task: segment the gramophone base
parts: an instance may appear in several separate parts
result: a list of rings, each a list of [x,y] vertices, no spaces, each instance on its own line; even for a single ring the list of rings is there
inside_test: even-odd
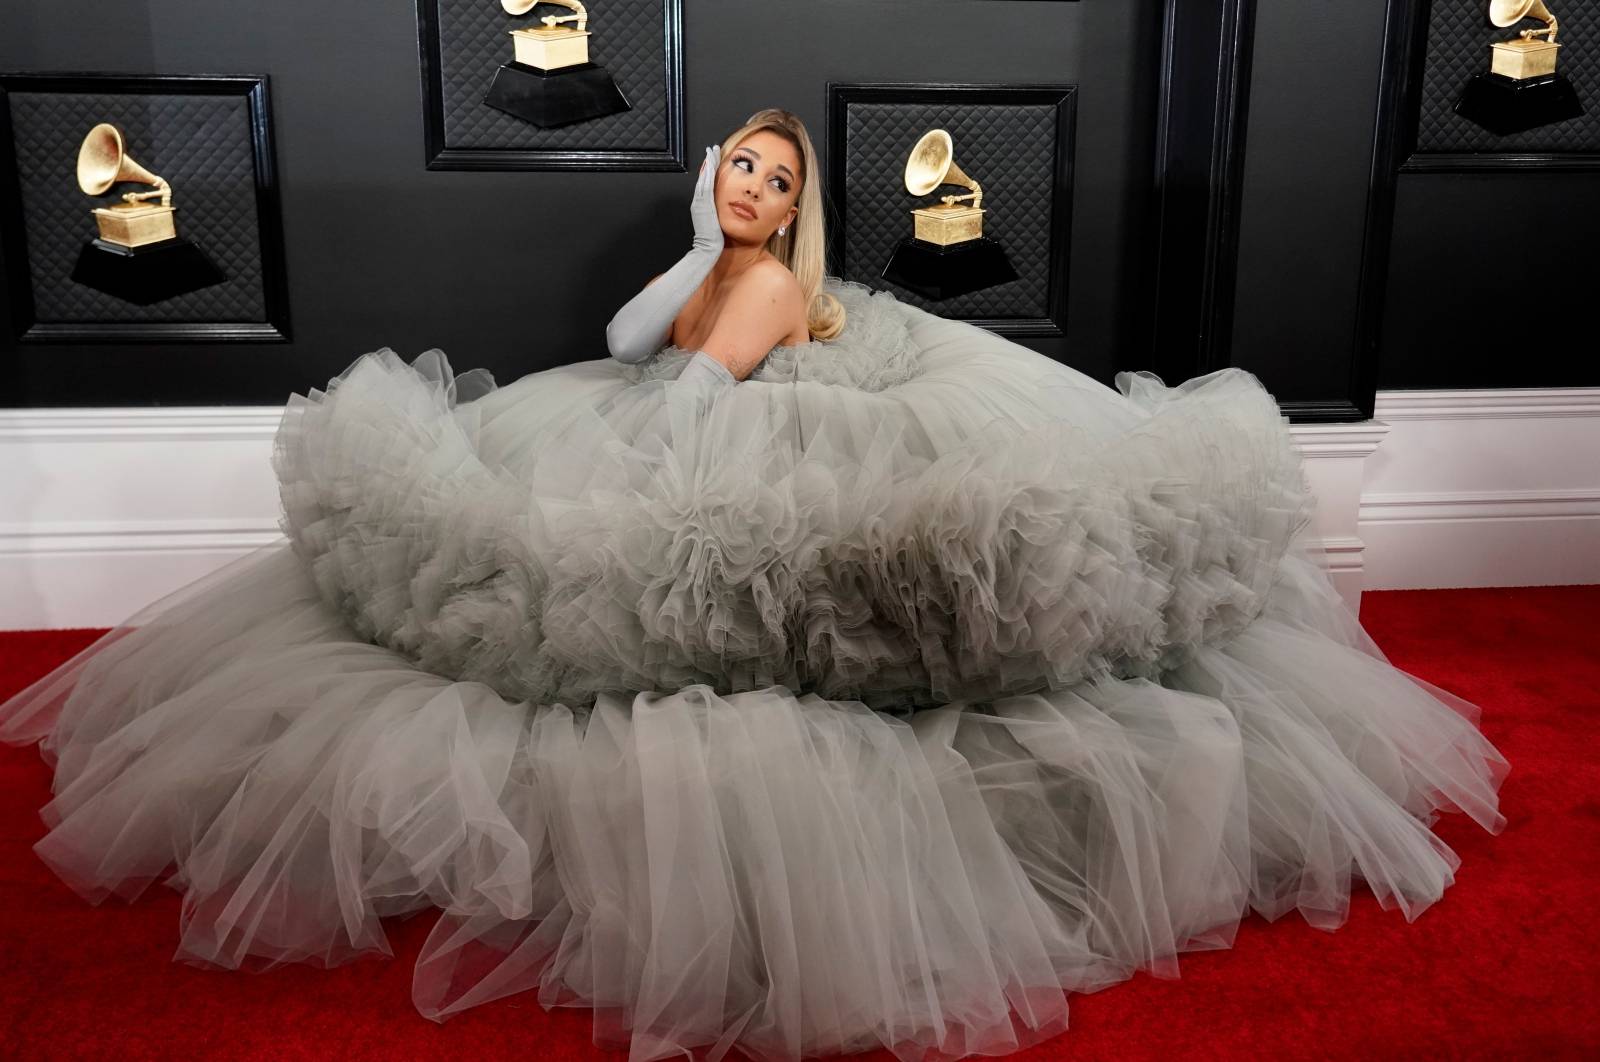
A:
[[[1476,75],[1468,83],[1454,107],[1454,112],[1499,135],[1508,135],[1581,116],[1584,110],[1575,90],[1562,74],[1554,74],[1518,80],[1490,72]]]
[[[607,70],[591,62],[547,71],[513,61],[499,67],[483,103],[541,127],[556,127],[629,110],[631,106]]]
[[[1018,275],[1001,246],[988,237],[980,237],[945,246],[934,244],[908,236],[896,248],[881,275],[881,279],[889,280],[928,298],[938,300],[946,299],[1017,279]]]
[[[227,279],[225,274],[201,249],[182,237],[135,247],[128,247],[98,238],[84,244],[70,279],[99,291],[138,305],[148,305],[210,286]]]

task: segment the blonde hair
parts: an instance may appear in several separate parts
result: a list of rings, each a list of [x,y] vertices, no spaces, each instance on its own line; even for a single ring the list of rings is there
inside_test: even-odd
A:
[[[826,233],[816,154],[806,126],[796,114],[780,108],[764,108],[754,113],[722,143],[724,157],[753,133],[768,130],[786,139],[795,147],[801,162],[800,189],[796,202],[797,214],[782,236],[775,231],[766,242],[766,250],[788,267],[800,283],[807,308],[807,328],[813,340],[835,339],[845,327],[845,309],[836,297],[821,291],[826,265]]]

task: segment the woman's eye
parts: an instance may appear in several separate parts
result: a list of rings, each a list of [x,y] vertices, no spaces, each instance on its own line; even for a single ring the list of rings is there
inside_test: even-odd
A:
[[[736,164],[741,162],[750,163],[750,169],[745,171],[753,173],[754,166],[752,161],[748,157],[742,156],[737,156],[731,161]],[[779,190],[786,193],[789,184],[781,176],[774,176],[773,180],[777,181]]]

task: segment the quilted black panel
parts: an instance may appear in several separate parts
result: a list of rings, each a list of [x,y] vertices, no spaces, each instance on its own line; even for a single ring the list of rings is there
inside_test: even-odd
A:
[[[666,113],[664,0],[612,0],[588,6],[589,60],[610,72],[632,109],[562,127],[543,129],[482,103],[498,67],[514,58],[510,31],[537,22],[541,16],[573,13],[562,5],[541,3],[524,16],[509,16],[496,0],[431,0],[437,4],[445,147],[512,150],[659,150],[668,146]]]
[[[1049,316],[1051,225],[1051,202],[1056,165],[1058,107],[1046,104],[979,104],[876,101],[850,101],[846,113],[846,190],[843,277],[890,289],[898,298],[950,318],[1044,318]],[[983,187],[983,233],[1002,245],[1018,274],[1018,279],[946,300],[931,300],[880,277],[897,243],[914,233],[913,208],[938,204],[940,195],[971,191],[966,186],[944,185],[923,197],[912,196],[904,186],[904,168],[910,152],[919,137],[932,128],[945,128],[952,136],[955,163]],[[1071,203],[1061,201],[1058,216],[1069,216]]]
[[[213,95],[15,91],[8,93],[37,320],[44,322],[180,321],[189,322],[265,321],[266,315],[248,98],[241,95]],[[172,184],[177,234],[197,244],[227,274],[224,282],[146,306],[137,306],[72,281],[70,275],[82,245],[99,234],[91,208],[117,203],[123,192],[152,190],[151,184],[119,183],[99,198],[85,195],[76,183],[76,159],[83,137],[101,120],[121,128],[129,157]]]
[[[1454,113],[1452,109],[1468,79],[1489,69],[1491,43],[1515,38],[1518,31],[1544,25],[1529,18],[1508,29],[1497,28],[1488,19],[1488,0],[1433,0],[1420,104],[1418,151],[1442,153],[1498,152],[1577,153],[1600,152],[1600,4],[1593,0],[1549,0],[1550,9],[1559,21],[1557,69],[1571,81],[1586,110],[1586,115],[1517,134],[1499,136]]]

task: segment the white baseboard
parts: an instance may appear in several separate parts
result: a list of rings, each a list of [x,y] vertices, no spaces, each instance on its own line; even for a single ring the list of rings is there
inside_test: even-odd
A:
[[[1361,591],[1365,583],[1364,544],[1360,536],[1357,521],[1365,462],[1386,438],[1387,426],[1369,421],[1352,423],[1295,425],[1290,431],[1306,464],[1308,480],[1318,502],[1310,534],[1311,540],[1321,546],[1322,562],[1336,588],[1354,612],[1359,613]]]
[[[1362,424],[1298,425],[1292,429],[1320,503],[1314,531],[1334,582],[1355,609],[1362,587],[1479,586],[1600,581],[1600,389],[1541,390],[1379,393],[1379,418]],[[0,410],[0,630],[113,626],[158,598],[281,536],[270,448],[283,408],[270,406],[155,409]]]
[[[1600,387],[1586,388],[1396,391],[1378,393],[1374,419],[1389,425],[1389,437],[1368,463],[1360,510],[1360,536],[1365,542],[1366,587],[1376,589],[1600,584]]]
[[[270,465],[272,439],[284,410],[270,407],[0,410],[0,629],[107,627],[120,623],[150,602],[279,537],[277,487]]]

